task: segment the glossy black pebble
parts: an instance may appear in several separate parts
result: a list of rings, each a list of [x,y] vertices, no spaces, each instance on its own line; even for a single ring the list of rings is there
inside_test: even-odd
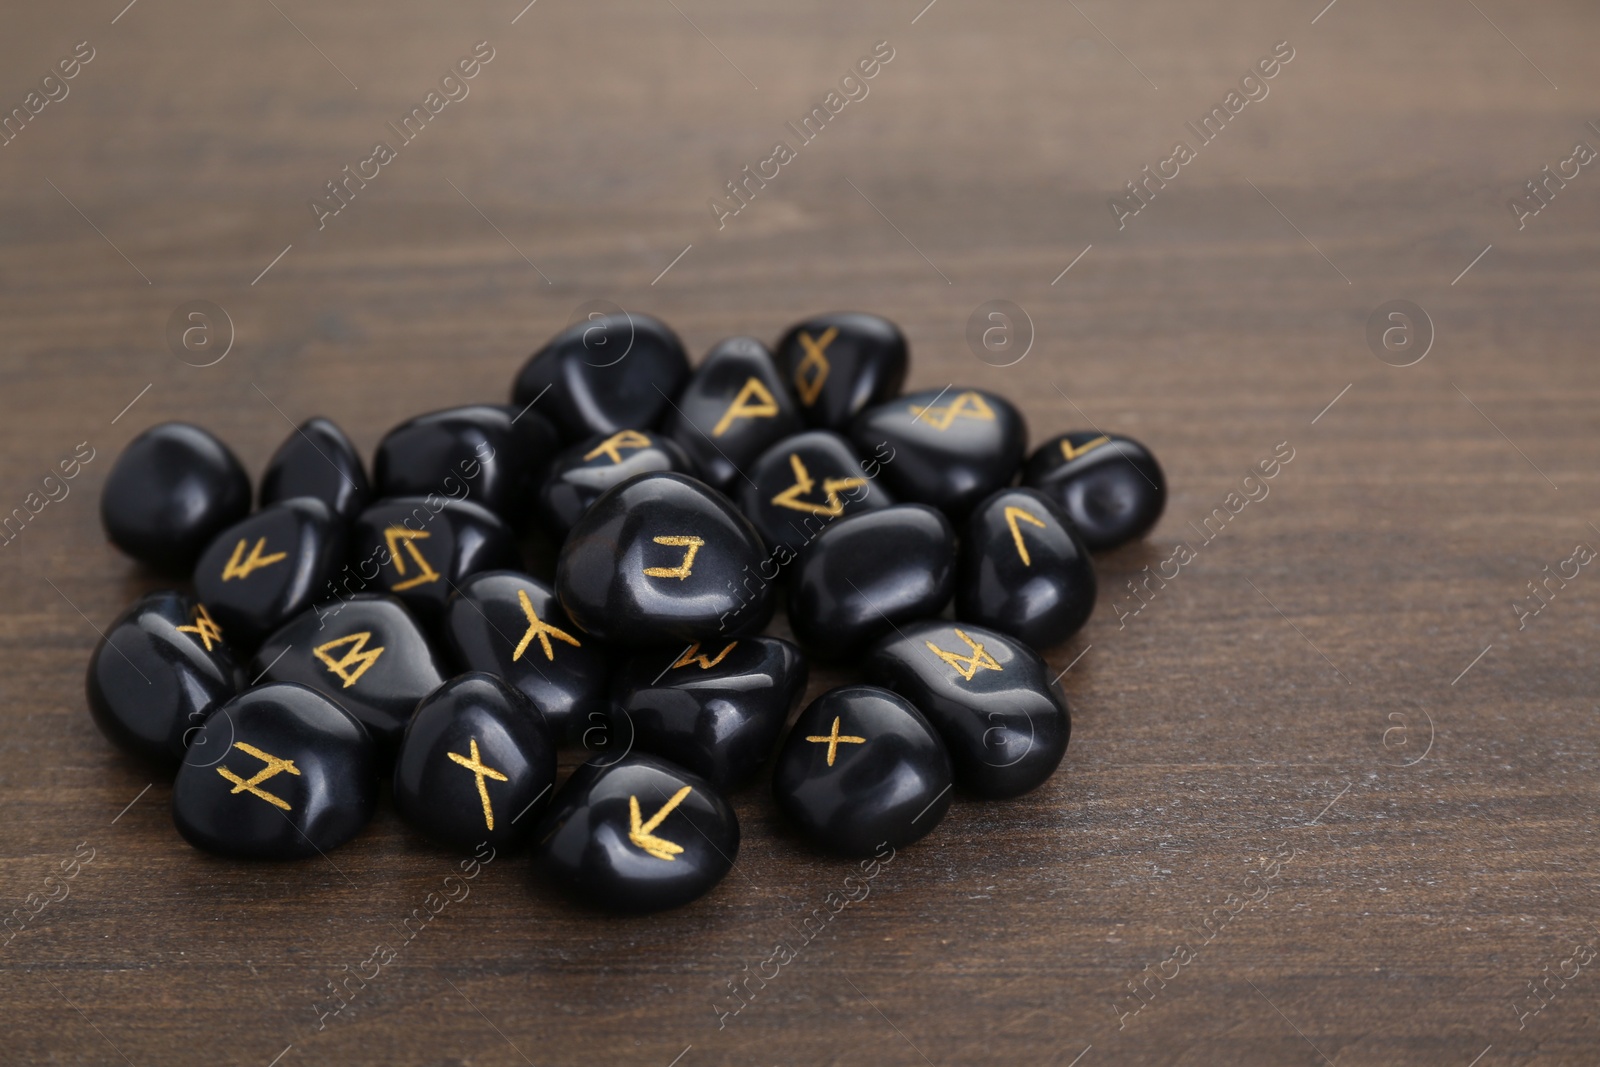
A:
[[[763,549],[754,528],[724,497],[695,479],[672,473],[643,474],[609,491],[596,502],[570,532],[558,558],[555,591],[566,612],[578,626],[602,640],[628,646],[684,645],[696,641],[726,640],[760,632],[772,615],[775,594],[770,582],[745,582],[759,571]]]
[[[190,424],[171,422],[151,427],[129,442],[109,473],[101,494],[101,520],[107,536],[123,553],[168,574],[187,574],[218,532],[243,518],[250,511],[251,491],[248,474],[233,453],[211,433]]]
[[[906,625],[873,648],[861,668],[869,682],[894,690],[909,699],[936,728],[950,753],[958,785],[983,798],[1010,798],[1031,791],[1051,776],[1065,754],[1071,730],[1067,705],[1043,661],[1033,650],[998,632],[967,623],[926,622]]]
[[[419,701],[440,686],[449,675],[416,620],[399,600],[382,594],[359,594],[346,601],[324,602],[287,623],[263,642],[250,669],[250,677],[268,681],[301,683],[329,697],[353,714],[374,738],[383,767],[389,765]]]
[[[553,337],[526,362],[513,384],[513,402],[519,409],[537,401],[540,411],[553,420],[564,442],[572,443],[594,434],[609,435],[623,429],[654,428],[689,376],[688,360],[681,341],[665,323],[648,315],[625,313],[598,316],[577,323]]]
[[[515,568],[520,562],[511,530],[495,513],[469,501],[430,496],[383,499],[362,513],[353,528],[351,559],[345,571],[356,581],[398,597],[429,627],[442,617],[445,603],[466,577],[480,571]]]
[[[537,827],[540,814],[550,802],[556,774],[555,752],[540,716],[526,696],[493,675],[474,671],[451,680],[422,702],[406,730],[394,772],[394,803],[402,818],[436,844],[470,854],[483,842],[498,850],[526,844]]]
[[[723,797],[703,779],[655,757],[634,754],[620,760],[602,754],[581,765],[561,787],[536,836],[534,869],[577,900],[612,911],[638,913],[657,911],[689,903],[711,890],[732,869],[741,836],[736,815]]]
[[[1093,551],[1111,549],[1141,537],[1153,527],[1163,512],[1167,494],[1165,477],[1153,454],[1141,443],[1120,435],[1107,435],[1092,431],[1077,431],[1060,435],[1042,444],[1028,460],[1022,478],[1023,485],[1040,490],[1058,503],[1076,526],[1085,544]]]
[[[1069,519],[1053,501],[1035,489],[1019,488],[998,491],[982,503],[969,517],[962,540],[956,617],[1007,633],[1038,649],[1057,644],[1080,629],[1090,616],[1095,604],[1097,583],[1093,562]]]
[[[642,473],[670,471],[692,475],[697,473],[695,466],[679,445],[663,435],[646,431],[623,430],[611,435],[594,435],[558,455],[537,495],[537,514],[541,528],[559,542],[595,500],[616,485]]]
[[[952,765],[946,749],[931,725],[909,701],[887,690],[867,685],[846,685],[821,694],[798,718],[776,760],[772,791],[779,808],[816,846],[851,857],[871,856],[883,843],[897,849],[923,837],[941,821],[951,803]]]
[[[1027,442],[1027,424],[1016,408],[1002,397],[978,390],[953,387],[942,390],[923,390],[862,412],[850,428],[849,437],[863,454],[892,450],[883,463],[883,479],[899,499],[937,506],[959,522],[981,499],[1011,482],[1024,458]]]
[[[896,503],[877,477],[883,465],[874,458],[861,459],[847,440],[830,431],[810,431],[780,440],[750,464],[736,486],[740,508],[757,528],[778,566],[786,566],[804,546],[836,518],[880,510]]]
[[[933,508],[911,503],[841,520],[830,526],[802,551],[795,567],[788,603],[789,620],[797,639],[821,658],[835,660],[860,657],[871,644],[901,624],[938,614],[950,600],[956,588],[956,536],[948,518]]]
[[[727,493],[742,481],[739,474],[775,442],[805,429],[794,399],[779,374],[772,355],[761,341],[748,337],[732,337],[717,343],[695,370],[663,424],[664,432],[679,443],[699,468],[703,481]]]
[[[295,497],[264,509],[220,533],[197,562],[193,580],[198,595],[227,634],[229,642],[241,655],[254,650],[265,636],[327,594],[327,583],[344,557],[346,542],[345,528],[324,503],[311,497]]]
[[[909,359],[908,346],[902,333],[892,322],[879,316],[860,313],[831,313],[811,318],[789,329],[775,347],[777,363],[799,402],[803,417],[812,426],[843,430],[860,411],[896,396],[905,380]]]
[[[478,404],[438,411],[413,418],[389,431],[380,442],[374,456],[374,475],[379,497],[438,496],[470,501],[512,521],[531,512],[534,496],[558,448],[555,430],[539,413],[496,405]]]
[[[112,624],[90,658],[86,682],[88,705],[99,728],[115,744],[164,768],[174,768],[185,753],[187,744],[211,714],[235,693],[234,663],[219,628],[206,610],[182,592],[165,591],[147,594]]]
[[[295,684],[277,683],[247,690],[214,712],[192,743],[173,784],[173,817],[179,831],[194,847],[233,858],[282,860],[306,858],[328,852],[358,833],[370,820],[379,794],[374,745],[361,724],[345,710],[315,691]]]
[[[657,755],[697,773],[719,789],[733,789],[750,781],[771,754],[786,720],[804,692],[809,669],[798,647],[777,637],[757,637],[695,644],[684,650],[659,650],[631,658],[616,681],[607,745],[615,738],[616,749]]]
[[[541,715],[555,744],[577,745],[588,730],[606,731],[611,660],[601,643],[571,622],[549,586],[525,574],[505,570],[477,573],[463,582],[446,607],[442,630],[454,660],[465,669],[497,674],[529,697]]]
[[[260,482],[260,502],[263,507],[297,496],[312,496],[322,501],[339,517],[348,522],[367,506],[372,496],[371,485],[356,449],[344,432],[327,418],[315,417],[303,423],[284,440],[269,462]]]

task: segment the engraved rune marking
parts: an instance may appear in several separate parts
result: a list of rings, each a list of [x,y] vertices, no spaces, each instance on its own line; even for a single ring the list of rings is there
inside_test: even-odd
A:
[[[687,550],[680,565],[672,568],[658,567],[643,568],[643,574],[651,577],[685,579],[692,573],[693,562],[698,551],[706,542],[701,538],[687,535],[674,535],[653,537],[654,543],[668,546],[685,547]]]
[[[1111,439],[1105,435],[1101,435],[1076,448],[1073,447],[1069,441],[1064,438],[1061,442],[1061,450],[1065,459],[1070,461],[1087,452],[1101,445],[1109,443]]]
[[[446,752],[449,758],[467,769],[475,775],[477,788],[481,801],[487,829],[494,830],[494,817],[486,785],[487,777],[502,782],[508,781],[507,775],[481,762],[478,746],[475,738],[470,738],[469,743],[470,759],[454,752]]]
[[[281,798],[257,787],[283,771],[300,777],[301,771],[289,760],[283,760],[244,742],[235,741],[232,746],[262,761],[266,765],[247,781],[223,766],[217,768],[219,774],[234,785],[229,794],[247,792],[285,811],[292,810],[290,805]]]
[[[793,378],[796,389],[802,402],[808,407],[815,403],[831,369],[825,350],[836,339],[838,332],[837,327],[829,327],[819,338],[813,339],[807,331],[800,331],[798,338],[806,354],[796,367]]]
[[[402,526],[390,526],[384,531],[390,557],[399,576],[404,577],[408,571],[405,555],[409,555],[419,572],[416,576],[391,586],[391,592],[399,592],[424,584],[440,580],[441,576],[421,553],[415,542],[420,539],[427,539],[432,535],[425,531],[414,531]],[[405,552],[400,551],[403,545]]]
[[[212,618],[203,604],[196,604],[195,611],[194,625],[177,627],[177,631],[195,633],[207,651],[211,651],[213,647],[212,641],[221,641],[222,631]]]
[[[340,678],[343,683],[342,688],[349,688],[374,664],[385,650],[383,646],[369,649],[365,646],[372,636],[370,632],[358,632],[313,648],[313,654],[326,665],[327,670]],[[345,646],[350,647],[336,660],[331,651]]]
[[[855,743],[864,744],[867,740],[863,737],[840,734],[841,717],[836,716],[832,725],[831,735],[808,736],[804,739],[808,742],[828,744],[827,765],[831,767],[834,765],[838,745],[842,743]]]
[[[581,647],[581,643],[570,634],[539,619],[526,590],[518,589],[518,596],[521,607],[529,622],[529,627],[514,651],[513,660],[518,662],[533,640],[538,640],[548,660],[553,661],[553,650],[550,639],[552,637],[576,647]]]
[[[621,431],[602,442],[583,456],[584,461],[592,460],[601,455],[607,455],[613,464],[622,463],[621,449],[637,450],[652,447],[651,439],[638,431],[629,429]]]
[[[909,411],[914,421],[926,414],[928,423],[940,432],[947,430],[958,417],[981,421],[994,421],[995,414],[980,393],[968,391],[957,395],[948,405],[923,407],[911,404]]]
[[[979,669],[1003,671],[1001,666],[985,648],[960,629],[955,629],[956,636],[966,643],[971,651],[970,656],[964,656],[938,648],[930,641],[925,642],[927,648],[958,672],[964,680],[971,681]]]
[[[763,383],[757,377],[749,377],[713,429],[712,437],[720,437],[738,418],[767,418],[776,416],[779,411],[775,399]]]
[[[697,654],[701,644],[697,641],[687,649],[669,669],[674,669],[698,662],[702,670],[707,670],[719,663],[731,652],[738,642],[733,640],[713,659],[708,659],[704,653]]]
[[[629,796],[630,824],[629,841],[655,858],[674,862],[676,855],[684,851],[682,846],[654,835],[653,830],[692,792],[692,787],[684,786],[669,799],[661,809],[646,822],[641,823],[641,810],[636,796]]]
[[[827,502],[820,504],[800,498],[812,492],[816,483],[797,453],[790,453],[790,462],[796,480],[794,484],[773,498],[770,503],[810,514],[832,517],[842,514],[845,504],[839,492],[866,485],[867,479],[860,477],[838,478],[828,478],[822,483]]]
[[[225,566],[222,575],[222,581],[247,578],[253,571],[275,564],[287,558],[287,552],[279,552],[264,556],[265,538],[259,537],[250,551],[248,558],[244,556],[247,539],[240,539]]]
[[[1007,506],[1004,510],[1004,517],[1012,532],[1017,552],[1025,566],[1031,566],[1031,560],[1017,523],[1019,519],[1037,527],[1046,528],[1046,524],[1029,512],[1022,508],[1014,506]]]

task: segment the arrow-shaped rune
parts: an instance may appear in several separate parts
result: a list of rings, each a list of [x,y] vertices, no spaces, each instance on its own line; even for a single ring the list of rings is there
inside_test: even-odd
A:
[[[629,796],[630,815],[629,841],[656,858],[669,861],[675,860],[676,855],[684,851],[682,846],[656,836],[651,832],[692,792],[692,787],[684,786],[667,801],[658,812],[646,822],[641,823],[641,812],[637,796]]]

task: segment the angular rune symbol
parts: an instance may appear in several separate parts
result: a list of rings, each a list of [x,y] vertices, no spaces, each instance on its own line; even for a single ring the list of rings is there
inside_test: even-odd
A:
[[[796,482],[772,499],[770,503],[806,513],[835,518],[844,511],[844,502],[839,493],[867,484],[867,479],[860,477],[838,478],[826,478],[823,483],[823,490],[826,495],[826,502],[821,504],[802,499],[815,488],[815,481],[796,452],[789,456]]]
[[[398,592],[439,580],[441,576],[421,553],[415,541],[430,538],[431,534],[425,531],[414,531],[402,526],[391,526],[385,529],[385,537],[390,557],[399,576],[404,577],[408,571],[405,556],[401,551],[402,545],[419,571],[417,576],[391,586],[391,592]]]
[[[834,765],[838,745],[842,743],[851,743],[864,744],[867,740],[863,737],[840,734],[841,717],[837,716],[833,721],[831,734],[807,736],[805,740],[812,743],[828,743],[828,751],[826,761],[829,767]]]
[[[1100,435],[1080,446],[1074,448],[1066,438],[1061,441],[1061,450],[1065,459],[1070,461],[1101,445],[1109,443],[1111,439],[1105,435]]]
[[[692,791],[692,787],[684,786],[671,797],[660,810],[647,821],[641,823],[641,811],[637,796],[629,796],[630,824],[629,841],[655,858],[673,862],[677,855],[684,851],[682,846],[654,835],[653,832],[661,823]]]
[[[222,581],[246,578],[254,571],[287,559],[287,552],[279,552],[264,556],[265,537],[259,537],[252,548],[248,557],[244,556],[247,539],[240,539],[225,566],[222,575]]]
[[[652,447],[651,439],[636,430],[623,430],[611,436],[583,456],[584,461],[592,460],[601,455],[607,455],[614,465],[622,463],[621,449],[637,450]]]
[[[1046,528],[1046,524],[1031,513],[1022,508],[1014,506],[1008,506],[1003,510],[1004,517],[1012,533],[1017,551],[1025,566],[1031,566],[1031,560],[1017,523],[1019,519],[1037,527]]]
[[[982,421],[994,421],[995,415],[980,393],[969,391],[960,394],[948,404],[943,406],[924,406],[910,405],[909,412],[915,421],[926,414],[929,425],[941,432],[947,430],[956,418],[961,417]]]
[[[235,741],[232,746],[264,762],[265,766],[247,781],[223,766],[217,768],[219,774],[234,785],[229,794],[247,792],[285,811],[292,810],[290,805],[278,796],[258,788],[260,784],[283,772],[298,776],[302,773],[291,760],[283,760],[244,742]]]
[[[212,618],[203,604],[196,604],[194,625],[177,627],[177,631],[195,633],[207,651],[212,651],[213,647],[212,641],[219,641],[222,637],[222,631]]]
[[[505,774],[482,763],[476,739],[470,737],[469,744],[470,759],[454,752],[445,753],[449,758],[467,769],[475,775],[477,788],[481,801],[487,829],[494,830],[494,817],[485,781],[487,777],[502,782],[509,781]]]
[[[836,339],[838,332],[837,327],[829,327],[819,338],[813,339],[807,331],[800,331],[798,338],[806,354],[796,367],[793,379],[798,394],[803,403],[808,407],[815,403],[827,378],[831,368],[825,353],[828,346]]]
[[[581,643],[570,634],[539,619],[526,590],[518,589],[518,596],[521,607],[529,622],[529,627],[514,651],[513,660],[518,662],[533,640],[538,640],[548,660],[553,661],[553,648],[550,641],[552,637],[576,647],[581,647]]]
[[[700,642],[696,642],[689,647],[669,669],[674,669],[692,664],[697,662],[703,671],[709,669],[719,663],[731,652],[738,642],[733,640],[713,659],[708,659],[704,653],[697,654],[700,647]]]
[[[342,688],[349,688],[374,664],[385,650],[383,646],[367,649],[366,645],[372,636],[370,632],[358,632],[313,648],[313,654],[326,665],[327,669],[343,681]],[[333,649],[350,646],[342,656],[336,659],[331,655]]]
[[[712,437],[720,437],[738,418],[763,418],[774,417],[779,413],[776,401],[765,385],[757,377],[749,377],[712,431]]]
[[[979,669],[1003,671],[1001,665],[986,651],[981,643],[975,641],[966,633],[959,629],[954,629],[956,636],[966,643],[971,651],[970,656],[964,656],[938,648],[930,641],[925,642],[927,648],[958,672],[964,680],[971,681]]]
[[[651,577],[685,579],[692,573],[693,562],[698,551],[706,542],[699,537],[686,535],[654,536],[654,543],[675,547],[685,547],[687,550],[680,565],[672,568],[658,567],[643,568],[643,574]]]

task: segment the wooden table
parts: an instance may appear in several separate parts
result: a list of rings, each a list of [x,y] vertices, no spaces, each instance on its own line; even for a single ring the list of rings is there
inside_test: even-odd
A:
[[[962,0],[752,5],[713,0],[415,5],[78,1],[6,12],[0,106],[25,108],[0,151],[1,513],[25,504],[50,468],[84,442],[95,458],[2,548],[0,913],[55,895],[0,952],[5,1062],[512,1064],[1427,1064],[1594,1063],[1600,994],[1595,657],[1600,582],[1574,546],[1600,546],[1595,405],[1597,168],[1574,160],[1573,144],[1600,145],[1593,5],[1469,2],[978,3]],[[958,802],[935,836],[900,853],[777,974],[767,960],[855,869],[811,854],[781,827],[761,787],[734,797],[746,835],[735,874],[696,906],[641,920],[585,914],[531,886],[524,858],[501,858],[409,941],[401,924],[457,866],[407,833],[390,810],[325,862],[244,866],[197,854],[172,830],[168,785],[113,751],[89,722],[81,681],[97,632],[153,581],[103,543],[95,498],[120,447],[147,424],[186,418],[221,432],[257,473],[293,421],[330,414],[366,449],[409,414],[504,395],[525,354],[594,299],[665,317],[697,353],[734,332],[770,337],[807,312],[858,306],[901,322],[914,347],[913,386],[975,385],[1017,398],[1037,438],[1089,425],[1131,433],[1157,450],[1173,491],[1151,540],[1103,557],[1101,604],[1084,632],[1048,654],[1074,704],[1075,739],[1056,779],[1016,803]],[[991,299],[1024,308],[1033,341],[1018,317],[1010,356],[968,348],[968,318]],[[226,311],[188,349],[168,344],[169,318],[199,299]],[[1267,496],[1229,513],[1250,464],[1291,448]],[[1196,556],[1138,601],[1128,588],[1183,541]],[[1368,318],[1402,298],[1428,316],[1377,322],[1397,350],[1368,347]],[[809,142],[792,131],[830,91],[854,94]],[[718,211],[709,205],[745,167],[778,174]],[[394,129],[433,92],[452,94],[407,142]],[[838,84],[882,40],[893,56],[868,80]],[[94,58],[26,96],[82,40]],[[363,988],[353,975],[381,944],[397,957]],[[359,177],[319,215],[309,204],[349,167]],[[440,83],[483,40],[474,78]],[[1240,80],[1285,40],[1271,80]],[[849,676],[818,671],[811,695]]]

